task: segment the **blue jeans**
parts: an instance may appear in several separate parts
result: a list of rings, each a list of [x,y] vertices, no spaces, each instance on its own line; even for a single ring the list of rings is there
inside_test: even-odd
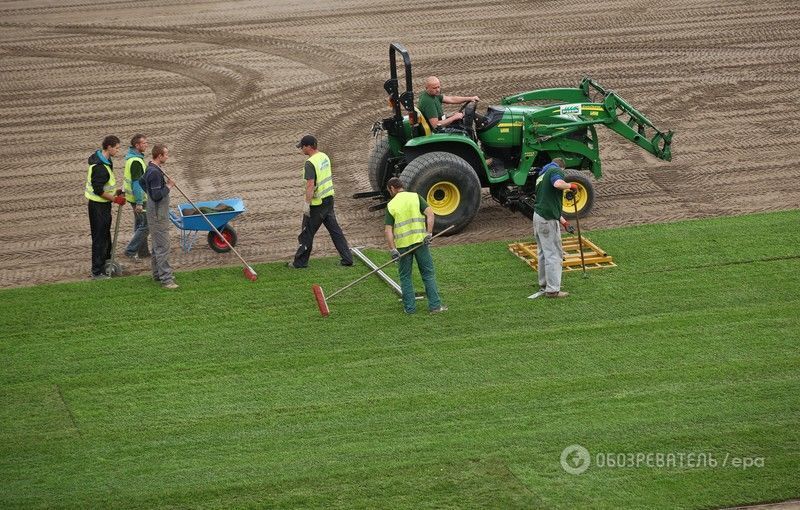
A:
[[[435,272],[432,257],[428,246],[423,245],[410,255],[403,257],[398,260],[398,270],[401,286],[404,309],[406,313],[414,313],[416,310],[416,302],[412,279],[413,259],[416,259],[425,288],[429,310],[435,309],[441,306],[441,302],[435,278]],[[418,245],[413,245],[403,248],[398,248],[398,251],[402,254],[412,249]]]
[[[140,257],[144,257],[149,256],[148,241],[147,242],[149,231],[146,212],[136,213],[134,209],[135,220],[134,223],[134,233],[132,238],[125,250],[125,254],[130,257],[134,256],[138,253]]]

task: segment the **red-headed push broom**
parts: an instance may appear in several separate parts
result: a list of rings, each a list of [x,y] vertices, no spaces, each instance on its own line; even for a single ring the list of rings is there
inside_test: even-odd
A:
[[[243,271],[244,276],[251,281],[256,281],[258,276],[256,272],[243,258],[239,253],[212,223],[209,219],[194,203],[173,180],[173,185],[190,204],[205,220],[220,239],[222,239],[225,243],[236,255],[240,259],[244,266]],[[171,180],[168,174],[162,170],[162,172],[166,178]]]
[[[385,267],[410,254],[423,245],[421,242],[420,244],[400,255],[399,259],[393,259],[377,267],[368,273],[342,288],[336,291],[326,298],[320,285],[316,284],[312,284],[312,290],[322,316],[327,318],[330,314],[330,310],[327,303],[327,300],[362,281]],[[454,227],[453,224],[430,238],[434,239],[448,231]]]

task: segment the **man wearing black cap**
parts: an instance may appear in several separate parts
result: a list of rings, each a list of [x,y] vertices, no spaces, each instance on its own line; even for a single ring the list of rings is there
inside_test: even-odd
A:
[[[353,260],[348,244],[336,219],[334,209],[334,191],[332,179],[332,167],[329,157],[324,153],[317,150],[317,139],[311,135],[304,135],[296,146],[308,157],[304,166],[305,193],[304,212],[301,232],[298,237],[299,246],[293,261],[288,263],[288,267],[297,269],[307,267],[313,244],[314,237],[320,226],[324,224],[341,258],[341,266],[352,266]]]

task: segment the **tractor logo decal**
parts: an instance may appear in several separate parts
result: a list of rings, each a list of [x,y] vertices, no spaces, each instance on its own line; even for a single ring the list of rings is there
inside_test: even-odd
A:
[[[582,111],[582,104],[570,104],[566,105],[560,105],[560,115],[580,115]]]

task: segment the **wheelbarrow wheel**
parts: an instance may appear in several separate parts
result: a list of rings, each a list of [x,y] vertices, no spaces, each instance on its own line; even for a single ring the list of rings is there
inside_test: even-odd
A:
[[[228,253],[231,249],[221,237],[211,230],[208,234],[208,244],[212,250],[218,253]],[[220,232],[231,246],[235,246],[237,242],[237,235],[235,231],[231,226],[226,225],[219,229]]]

